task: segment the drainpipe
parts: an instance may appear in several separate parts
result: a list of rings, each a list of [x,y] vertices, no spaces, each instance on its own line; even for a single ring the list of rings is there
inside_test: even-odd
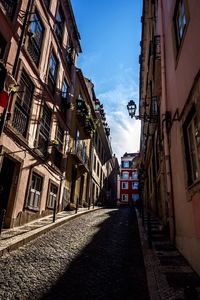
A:
[[[173,186],[171,167],[170,147],[169,146],[169,134],[166,127],[166,123],[165,114],[167,110],[167,101],[166,80],[165,55],[164,34],[163,6],[163,2],[164,1],[160,0],[160,7],[159,5],[160,13],[160,17],[161,21],[160,26],[160,32],[161,54],[161,72],[162,94],[162,102],[161,100],[163,111],[162,109],[164,118],[162,121],[162,126],[164,145],[164,151],[165,165],[166,177],[167,191],[167,195],[169,207],[169,220],[170,238],[173,243],[175,243],[175,222],[174,207]]]
[[[30,8],[31,10],[33,0],[29,0],[27,6],[26,11],[24,17],[24,21],[22,27],[22,28],[20,36],[17,50],[15,60],[13,67],[12,74],[15,78],[16,74],[16,73],[19,62],[19,58],[21,49],[23,45],[24,37],[26,29],[26,28],[28,17],[30,13]]]

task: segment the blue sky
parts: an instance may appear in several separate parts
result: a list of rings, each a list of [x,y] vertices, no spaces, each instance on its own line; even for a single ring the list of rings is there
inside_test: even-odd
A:
[[[90,79],[94,83],[96,95],[104,105],[107,121],[111,129],[111,143],[113,151],[119,159],[126,152],[135,152],[139,150],[140,122],[129,118],[126,106],[130,98],[138,102],[139,88],[139,66],[138,59],[140,52],[141,26],[142,4],[142,0],[71,0],[77,25],[81,38],[81,45],[83,52],[78,59],[78,65],[82,70],[85,76]]]

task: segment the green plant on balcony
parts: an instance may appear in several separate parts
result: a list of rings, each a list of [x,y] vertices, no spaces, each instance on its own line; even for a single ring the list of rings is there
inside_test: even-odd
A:
[[[90,133],[95,132],[95,131],[97,127],[97,125],[95,121],[92,116],[93,115],[88,115],[86,118],[85,125],[85,129]]]
[[[89,111],[87,106],[84,100],[80,98],[79,97],[76,101],[76,109],[77,115],[83,117],[88,115]]]

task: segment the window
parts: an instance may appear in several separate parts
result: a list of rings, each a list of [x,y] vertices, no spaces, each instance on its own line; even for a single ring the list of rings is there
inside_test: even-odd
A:
[[[175,9],[174,18],[175,30],[177,47],[178,49],[180,45],[184,35],[186,28],[186,26],[188,22],[188,16],[186,10],[186,0],[178,0]]]
[[[127,172],[122,172],[122,179],[129,179],[129,173]]]
[[[134,202],[139,200],[140,199],[139,194],[132,194],[132,199]]]
[[[76,132],[75,143],[75,152],[78,153],[80,148],[80,132],[77,128]]]
[[[2,36],[0,32],[0,59],[3,59],[5,52],[6,45],[7,43],[3,36]]]
[[[56,134],[56,139],[58,142],[58,143],[54,148],[54,165],[58,168],[60,169],[61,167],[63,155],[62,153],[64,140],[64,130],[59,126],[58,126]]]
[[[99,194],[98,190],[98,186],[96,186],[96,201],[98,198],[98,194]]]
[[[93,170],[96,171],[96,155],[94,153],[94,161],[93,166]]]
[[[50,56],[49,66],[48,83],[49,86],[52,93],[54,93],[56,85],[56,81],[58,68],[58,61],[56,57],[53,52],[52,52]]]
[[[133,171],[132,174],[132,179],[137,180],[138,178],[138,172],[137,171]]]
[[[47,151],[49,142],[49,138],[51,122],[51,111],[46,105],[43,107],[42,118],[41,116],[40,126],[38,142],[38,147],[41,152],[45,155],[47,154]]]
[[[122,189],[128,189],[128,182],[122,182]]]
[[[28,48],[27,48],[30,55],[36,65],[38,65],[41,51],[42,43],[43,38],[44,30],[42,23],[39,16],[37,12],[36,11],[31,22],[31,25],[29,31],[29,35]]]
[[[33,84],[28,77],[28,75],[23,71],[20,79],[19,88],[20,93],[17,94],[17,98],[15,104],[14,112],[13,116],[12,125],[17,131],[25,137],[26,137],[29,122],[33,96],[34,86]]]
[[[128,202],[128,194],[122,194],[121,196],[121,200],[125,202]]]
[[[139,185],[139,183],[137,182],[133,182],[132,185],[132,189],[134,190],[138,189]]]
[[[129,168],[129,161],[123,161],[122,163],[122,167],[125,168]]]
[[[68,94],[68,85],[65,79],[64,78],[62,87],[61,100],[61,105],[62,111],[64,111],[65,112],[68,107],[69,109]]]
[[[88,164],[87,149],[87,147],[84,141],[82,143],[82,148],[81,155],[82,161],[86,166]]]
[[[42,177],[37,174],[38,173],[33,172],[31,180],[30,190],[29,191],[28,202],[27,204],[28,208],[35,210],[39,210],[40,201],[42,186]]]
[[[99,178],[100,170],[100,166],[98,161],[97,163],[97,175]]]
[[[66,60],[69,67],[73,64],[73,47],[71,39],[70,40],[69,38],[68,43],[66,50]]]
[[[58,187],[52,183],[51,182],[50,187],[48,201],[47,206],[48,208],[53,209],[57,199]]]
[[[61,151],[63,150],[64,136],[64,131],[58,124],[56,135],[56,139],[59,143],[59,150]]]
[[[56,15],[55,28],[55,32],[58,39],[60,43],[62,43],[63,33],[65,19],[64,16],[61,6],[60,6],[57,11]]]
[[[103,184],[102,180],[103,178],[103,170],[101,169],[100,175],[100,179],[101,187]]]
[[[185,145],[185,150],[187,167],[188,181],[188,185],[190,185],[198,179],[200,178],[200,123],[197,118],[195,110],[195,106],[193,106],[187,117],[185,122],[183,126],[184,141]]]

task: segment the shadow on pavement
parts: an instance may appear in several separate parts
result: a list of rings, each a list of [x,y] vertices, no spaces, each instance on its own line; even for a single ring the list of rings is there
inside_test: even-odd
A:
[[[135,211],[128,208],[122,208],[109,213],[109,218],[100,225],[98,233],[94,237],[92,241],[87,245],[79,256],[70,265],[51,289],[41,298],[42,300],[53,299],[60,300],[65,299],[88,300],[105,299],[113,299],[128,300],[139,299],[144,300],[149,299],[145,272],[136,216]]]

